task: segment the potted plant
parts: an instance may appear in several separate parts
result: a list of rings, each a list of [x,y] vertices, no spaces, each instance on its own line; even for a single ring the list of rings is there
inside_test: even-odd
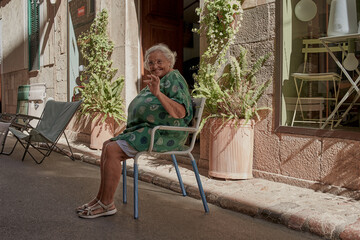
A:
[[[111,57],[114,46],[107,33],[108,18],[108,14],[106,10],[102,10],[94,20],[89,30],[81,34],[78,39],[80,51],[85,61],[85,69],[81,74],[80,78],[83,86],[80,90],[83,101],[81,111],[85,115],[90,115],[92,119],[91,130],[91,138],[90,147],[96,149],[101,149],[104,141],[114,136],[114,122],[120,125],[125,121],[124,102],[122,95],[122,91],[124,86],[124,77],[114,78],[118,70],[112,67],[112,62]]]
[[[265,92],[270,83],[270,79],[264,82],[257,82],[256,74],[269,58],[269,54],[261,57],[250,67],[247,57],[247,50],[240,46],[239,56],[232,56],[229,52],[239,28],[242,17],[241,1],[225,0],[205,0],[203,7],[196,10],[200,16],[200,28],[195,30],[207,39],[207,48],[201,57],[198,72],[195,77],[194,95],[207,98],[204,111],[205,117],[202,124],[204,126],[202,136],[207,135],[205,139],[201,138],[201,143],[208,139],[208,147],[201,146],[201,149],[209,149],[209,176],[230,179],[246,179],[252,177],[252,170],[254,131],[255,120],[260,119],[258,112],[265,109],[257,105],[258,101]],[[222,17],[219,18],[219,12]]]

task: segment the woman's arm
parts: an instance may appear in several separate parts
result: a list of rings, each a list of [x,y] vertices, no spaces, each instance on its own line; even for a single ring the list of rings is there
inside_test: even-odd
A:
[[[153,95],[154,95],[158,98],[162,105],[165,109],[172,117],[180,119],[180,118],[184,118],[186,115],[186,111],[185,107],[181,104],[171,99],[164,94],[160,91],[160,78],[154,75],[147,75],[152,79],[146,80],[143,81],[149,86],[149,88]]]
[[[160,93],[158,96],[155,96],[158,98],[165,109],[172,117],[180,119],[185,117],[186,113],[185,107],[181,104],[171,99],[161,92]]]

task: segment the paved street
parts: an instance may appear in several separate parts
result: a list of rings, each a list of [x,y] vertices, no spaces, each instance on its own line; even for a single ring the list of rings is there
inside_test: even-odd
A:
[[[165,239],[293,239],[321,239],[307,233],[303,233],[288,229],[282,225],[275,224],[210,205],[210,214],[204,214],[201,201],[188,197],[183,197],[179,194],[144,182],[139,181],[139,203],[140,217],[137,221],[133,219],[132,187],[132,179],[128,178],[128,204],[122,204],[121,188],[117,189],[116,205],[119,211],[115,216],[101,218],[93,220],[81,219],[74,212],[75,207],[90,199],[96,192],[99,182],[99,167],[78,161],[73,161],[55,152],[40,165],[35,164],[28,156],[24,162],[20,161],[21,150],[14,153],[11,157],[0,155],[0,202],[1,206],[0,219],[0,239],[7,239]]]

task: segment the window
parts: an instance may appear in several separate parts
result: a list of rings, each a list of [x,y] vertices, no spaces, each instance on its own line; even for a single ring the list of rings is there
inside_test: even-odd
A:
[[[39,54],[40,38],[39,33],[40,29],[39,8],[39,1],[33,0],[29,0],[28,4],[29,8],[28,7],[29,15],[28,13],[29,19],[28,28],[29,60],[29,71],[34,70],[38,70],[40,67],[40,52]]]
[[[278,73],[280,77],[278,85],[279,91],[278,98],[279,106],[277,124],[290,132],[318,134],[322,131],[311,131],[311,129],[317,130],[321,129],[330,130],[360,131],[360,98],[350,80],[360,86],[359,67],[354,70],[341,71],[347,58],[347,53],[354,53],[355,58],[360,58],[360,36],[357,32],[357,24],[360,19],[360,4],[353,0],[354,7],[348,9],[349,22],[356,23],[355,31],[344,33],[333,33],[329,1],[325,0],[284,0],[277,3],[280,25],[280,39],[277,43],[281,62],[281,67]],[[301,12],[300,4],[304,11]],[[291,128],[301,130],[289,130]],[[313,9],[314,15],[310,14]]]

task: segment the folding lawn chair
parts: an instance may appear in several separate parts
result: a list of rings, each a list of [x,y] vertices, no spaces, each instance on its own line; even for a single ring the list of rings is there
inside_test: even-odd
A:
[[[70,150],[71,155],[66,154],[62,149],[58,148],[61,152],[68,156],[74,161],[74,157],[72,151],[67,138],[64,131],[70,121],[79,107],[82,101],[72,102],[58,102],[53,100],[49,100],[46,104],[38,123],[36,127],[30,129],[28,133],[27,132],[18,130],[13,127],[10,127],[9,130],[14,135],[17,140],[13,147],[11,151],[3,154],[10,155],[14,150],[18,142],[26,149],[23,155],[22,160],[23,161],[27,153],[28,153],[37,164],[41,164],[46,157],[49,156],[55,147],[62,134],[64,134],[67,144]],[[36,150],[43,155],[42,159],[38,161],[29,150],[30,146]]]
[[[195,143],[197,134],[199,133],[199,128],[204,107],[206,99],[204,98],[194,98],[193,103],[194,115],[192,125],[191,127],[160,126],[156,126],[153,130],[152,128],[150,145],[148,151],[138,152],[134,158],[134,218],[137,219],[138,217],[138,160],[141,155],[146,154],[166,155],[171,155],[172,159],[177,175],[182,192],[183,196],[186,196],[186,192],[182,180],[176,159],[175,155],[185,155],[190,157],[193,168],[197,182],[199,190],[203,204],[205,212],[209,212],[209,210],[204,192],[196,163],[194,158],[191,152],[193,150]],[[154,138],[156,130],[166,130],[183,131],[187,132],[192,133],[191,140],[189,146],[186,146],[186,149],[182,151],[156,152],[153,151],[153,147],[155,138]],[[127,201],[126,184],[126,161],[123,161],[123,202],[126,203]]]

